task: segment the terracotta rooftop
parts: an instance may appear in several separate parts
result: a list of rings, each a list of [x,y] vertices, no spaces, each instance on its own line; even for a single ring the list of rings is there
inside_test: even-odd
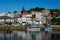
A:
[[[14,19],[12,17],[6,16],[0,16],[0,19]]]
[[[21,12],[23,13],[21,14],[28,14],[30,13],[26,10]]]
[[[21,18],[22,16],[23,15],[19,14],[15,17],[13,18]]]

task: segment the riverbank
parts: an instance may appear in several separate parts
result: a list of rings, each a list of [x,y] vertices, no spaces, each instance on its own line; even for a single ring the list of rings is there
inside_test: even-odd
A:
[[[51,25],[51,29],[52,27],[54,31],[60,31],[60,25]],[[43,25],[39,28],[41,28],[41,30],[45,27]]]
[[[19,31],[23,31],[27,29],[26,27],[0,27],[0,31],[17,31],[15,30]]]
[[[5,31],[6,30],[10,31],[9,30],[13,31],[17,30],[18,31],[26,31],[27,29],[27,27],[25,26],[18,26],[20,27],[14,26],[3,26],[5,27],[0,26],[0,31]],[[51,25],[51,29],[52,27],[54,31],[60,31],[60,25]],[[43,30],[44,28],[45,27],[41,25],[40,28],[40,30]]]

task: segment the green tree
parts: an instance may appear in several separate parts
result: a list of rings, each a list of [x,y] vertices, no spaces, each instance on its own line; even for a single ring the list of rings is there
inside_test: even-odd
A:
[[[60,22],[60,18],[52,18],[51,22],[55,23],[56,22]]]
[[[52,23],[57,22],[57,19],[56,18],[52,18],[51,22],[54,22]]]
[[[31,8],[30,11],[41,11],[46,8],[41,8],[37,7],[35,8]]]
[[[9,11],[8,13],[10,14],[12,12]]]
[[[17,13],[17,11],[14,11],[14,13]]]

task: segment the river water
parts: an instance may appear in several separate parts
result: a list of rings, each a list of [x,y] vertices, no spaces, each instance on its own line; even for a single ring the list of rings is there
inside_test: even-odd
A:
[[[24,32],[26,31],[13,31],[11,34],[7,33],[0,32],[0,40],[60,40],[60,32],[54,32],[56,33],[50,32],[38,31],[33,32],[35,31],[31,32],[33,31]]]

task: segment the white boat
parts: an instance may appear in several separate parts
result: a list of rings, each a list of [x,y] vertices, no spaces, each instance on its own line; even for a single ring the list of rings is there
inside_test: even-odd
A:
[[[50,32],[54,29],[49,27],[48,28],[44,28],[44,31],[49,32]]]
[[[40,27],[36,25],[31,25],[29,26],[28,26],[27,30],[30,31],[40,31]]]

